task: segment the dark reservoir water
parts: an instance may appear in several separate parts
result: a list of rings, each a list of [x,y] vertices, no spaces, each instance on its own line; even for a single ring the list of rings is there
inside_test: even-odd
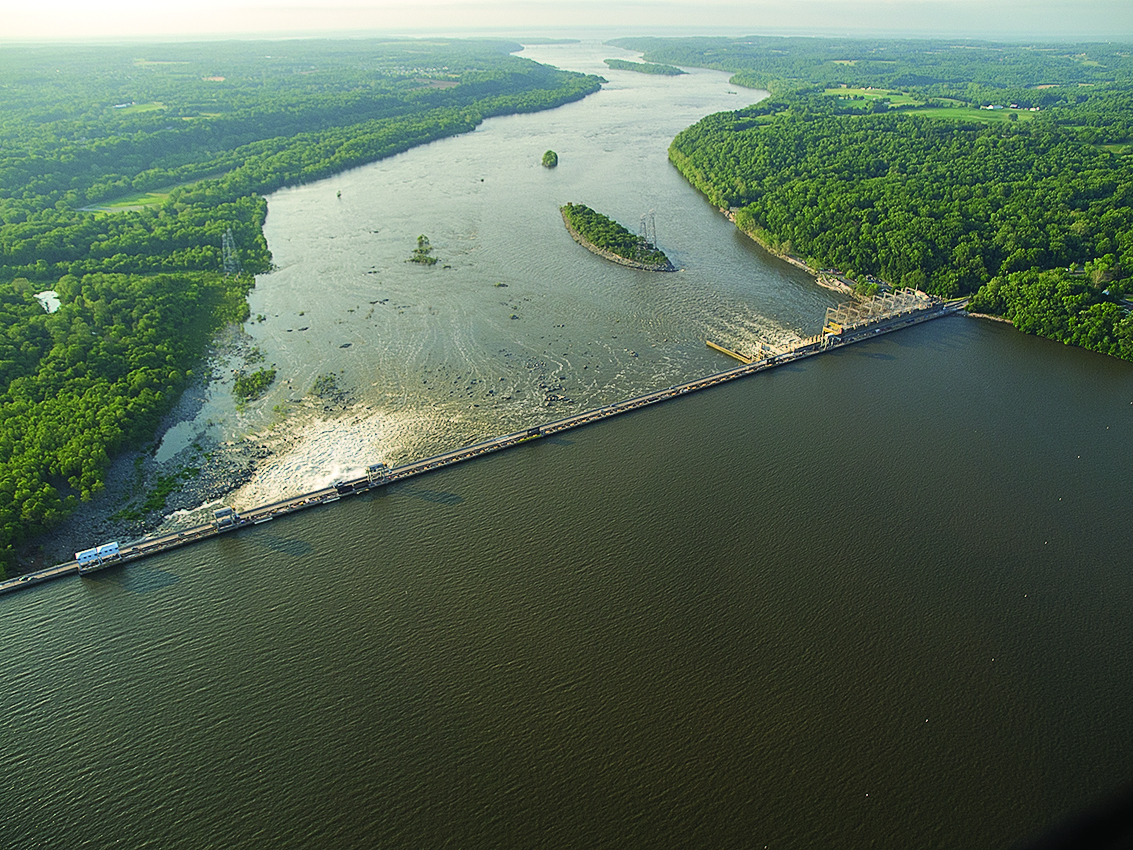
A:
[[[558,847],[999,848],[1133,778],[1133,524],[1133,366],[1018,334],[1004,326],[958,317],[938,321],[339,503],[131,566],[0,597],[2,848]]]

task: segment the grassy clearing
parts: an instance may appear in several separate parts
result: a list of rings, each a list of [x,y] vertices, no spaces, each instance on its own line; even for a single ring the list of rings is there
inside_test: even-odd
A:
[[[147,514],[164,510],[169,495],[178,490],[182,482],[190,480],[201,472],[197,467],[182,467],[169,475],[159,475],[152,489],[146,494],[144,500],[136,499],[110,516],[112,521],[138,521],[144,519]],[[136,460],[136,486],[140,488],[144,477],[141,470],[141,459]]]
[[[137,209],[152,206],[159,206],[167,200],[172,190],[161,192],[136,193],[100,205],[94,208],[99,211],[110,212],[118,212]]]
[[[1028,121],[1033,120],[1037,113],[1024,110],[1003,109],[999,110],[988,110],[971,107],[956,108],[952,107],[920,107],[906,110],[902,110],[902,114],[920,115],[935,119],[952,120],[977,121],[987,123],[1006,123],[1012,120],[1010,116],[1015,116],[1017,121]]]
[[[151,102],[140,104],[136,103],[118,110],[120,113],[129,114],[141,113],[155,111],[164,110],[167,106],[162,102]]]
[[[175,189],[191,186],[200,181],[193,180],[170,186],[154,191],[133,193],[84,209],[88,211],[112,213],[135,210],[147,207],[155,207],[163,205]],[[226,172],[218,172],[203,177],[200,179],[211,179],[223,176]]]
[[[924,103],[923,99],[915,98],[902,91],[868,88],[839,88],[825,89],[825,94],[845,98],[863,98],[867,100],[887,99],[894,106],[905,106],[909,105],[918,106]]]
[[[825,88],[825,94],[847,101],[856,100],[870,102],[882,99],[887,100],[892,108],[900,108],[901,114],[915,114],[935,119],[961,121],[977,121],[985,123],[1002,123],[1014,120],[1025,121],[1032,120],[1036,114],[1026,110],[1000,109],[992,110],[980,109],[957,100],[936,98],[936,102],[943,102],[950,105],[942,106],[927,106],[924,99],[914,97],[903,91],[874,88],[840,88]]]

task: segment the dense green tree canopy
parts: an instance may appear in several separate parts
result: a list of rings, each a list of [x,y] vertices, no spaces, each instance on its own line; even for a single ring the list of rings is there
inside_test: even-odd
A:
[[[972,308],[1008,315],[1018,328],[1131,360],[1128,308],[1121,296],[1133,288],[1133,46],[1120,44],[1038,45],[932,41],[750,37],[741,39],[620,39],[617,45],[645,52],[645,59],[733,71],[736,84],[770,89],[774,98],[746,109],[710,116],[680,134],[670,146],[670,160],[716,204],[733,212],[737,225],[773,248],[805,259],[813,268],[834,267],[852,277],[874,274],[893,284],[917,286],[944,296],[978,293]]]
[[[117,450],[149,440],[158,421],[190,374],[212,335],[223,322],[244,319],[250,278],[227,278],[215,273],[139,276],[96,273],[79,277],[65,276],[55,283],[61,306],[48,315],[32,295],[38,287],[23,279],[0,286],[0,372],[4,388],[0,395],[0,539],[7,548],[49,527],[79,500],[100,491],[108,458]]]
[[[940,121],[902,114],[842,115],[815,108],[815,97],[761,105],[751,109],[713,115],[681,133],[671,145],[671,160],[720,207],[735,208],[737,225],[822,267],[835,267],[850,274],[875,274],[895,284],[923,281],[936,294],[951,296],[973,292],[995,275],[1038,267],[1068,266],[1113,253],[1120,267],[1133,269],[1133,161],[1090,143],[1080,135],[1046,124],[991,125]]]
[[[1085,279],[1060,269],[1041,271],[1031,269],[994,278],[979,291],[971,302],[971,309],[1008,318],[1019,330],[1133,361],[1133,319],[1126,308],[1105,296]]]

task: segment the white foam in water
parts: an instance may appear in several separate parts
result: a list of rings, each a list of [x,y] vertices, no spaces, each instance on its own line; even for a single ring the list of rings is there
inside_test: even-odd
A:
[[[409,450],[438,425],[422,413],[375,413],[359,419],[318,420],[299,430],[294,444],[286,451],[265,461],[249,482],[233,493],[228,503],[239,510],[327,487],[337,481],[362,475],[369,465],[380,462],[392,465],[404,461]]]

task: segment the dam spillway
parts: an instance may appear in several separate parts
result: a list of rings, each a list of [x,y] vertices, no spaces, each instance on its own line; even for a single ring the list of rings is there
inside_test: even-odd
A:
[[[276,519],[301,510],[337,502],[343,498],[365,492],[544,437],[549,436],[692,393],[920,323],[958,313],[967,303],[963,300],[946,302],[925,298],[910,309],[863,319],[852,327],[830,332],[829,324],[820,335],[802,340],[788,350],[707,376],[456,449],[396,467],[371,466],[365,475],[341,481],[329,486],[236,513],[230,509],[219,510],[216,521],[173,532],[143,537],[117,547],[107,559],[82,564],[76,559],[0,582],[0,594],[27,588],[60,577],[83,574],[137,560]],[[733,356],[737,354],[720,346],[712,346]]]

